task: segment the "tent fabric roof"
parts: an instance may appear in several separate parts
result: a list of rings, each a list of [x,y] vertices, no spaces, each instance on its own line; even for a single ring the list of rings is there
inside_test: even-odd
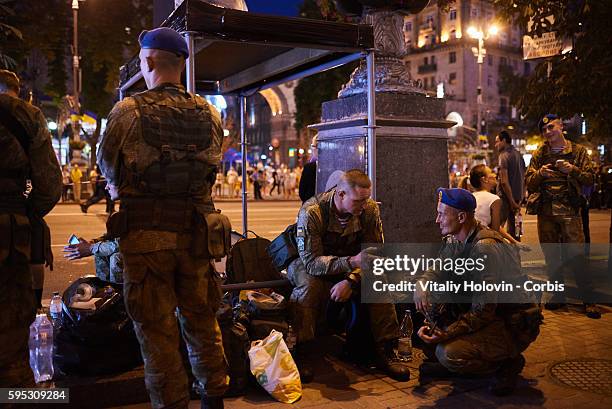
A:
[[[162,25],[183,32],[190,32],[194,37],[195,70],[196,90],[205,94],[247,93],[268,87],[274,84],[314,73],[360,58],[361,53],[374,48],[373,30],[370,25],[335,22],[298,18],[264,15],[217,7],[200,0],[185,0],[168,18]],[[139,58],[136,56],[120,69],[120,86],[123,92],[132,93],[146,88],[139,72]]]

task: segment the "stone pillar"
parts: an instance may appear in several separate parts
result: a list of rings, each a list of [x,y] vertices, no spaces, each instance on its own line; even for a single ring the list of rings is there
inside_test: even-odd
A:
[[[455,123],[445,120],[445,100],[427,97],[422,89],[415,85],[403,61],[406,51],[402,30],[403,15],[397,8],[397,2],[389,1],[386,7],[373,8],[365,6],[362,21],[373,25],[375,46],[376,134],[376,198],[380,203],[386,243],[437,243],[440,239],[439,228],[435,225],[436,203],[435,189],[441,186],[448,187],[448,168],[447,129]],[[365,61],[352,74],[350,80],[339,93],[339,99],[323,103],[322,112],[322,123],[310,126],[319,131],[319,154],[317,176],[317,192],[324,191],[328,178],[334,171],[358,168],[367,173],[367,106]],[[418,5],[413,12],[421,10],[427,3],[419,0]]]
[[[444,120],[445,100],[416,95],[385,93],[376,93],[377,118],[376,143],[376,169],[377,199],[380,203],[386,243],[407,243],[440,242],[439,228],[435,225],[436,203],[435,188],[448,186],[447,129],[455,123]],[[322,123],[311,126],[319,131],[319,154],[317,176],[317,192],[324,191],[328,178],[334,171],[358,168],[367,173],[367,99],[365,93],[323,103]]]

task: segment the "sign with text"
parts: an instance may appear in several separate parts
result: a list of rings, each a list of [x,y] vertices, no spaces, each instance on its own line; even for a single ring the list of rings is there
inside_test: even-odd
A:
[[[558,38],[555,32],[547,32],[549,33],[544,33],[539,37],[523,36],[523,50],[524,60],[549,57],[555,56],[567,51],[571,50],[571,43],[569,44],[562,38]]]

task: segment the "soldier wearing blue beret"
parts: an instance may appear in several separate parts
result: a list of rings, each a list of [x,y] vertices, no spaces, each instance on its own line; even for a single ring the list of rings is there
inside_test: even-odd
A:
[[[521,272],[520,259],[516,253],[511,251],[500,234],[479,223],[475,218],[476,199],[468,190],[456,188],[452,189],[438,188],[437,193],[437,222],[445,241],[438,256],[444,262],[455,260],[467,265],[469,260],[476,264],[480,259],[484,267],[467,271],[436,269],[426,271],[420,278],[414,296],[416,308],[437,322],[428,322],[418,330],[418,336],[427,344],[426,353],[437,358],[437,363],[426,362],[419,367],[421,377],[442,377],[468,375],[493,375],[492,392],[497,395],[507,395],[514,390],[518,375],[522,371],[525,361],[521,353],[537,336],[542,315],[531,294],[519,293],[512,301],[520,304],[498,304],[497,292],[479,291],[465,289],[464,283],[498,283],[502,282],[517,283],[525,282]],[[442,295],[426,290],[425,285],[432,282],[441,283],[455,282],[463,288],[456,294],[452,292]],[[529,324],[523,328],[517,328],[511,324],[513,315],[519,313],[530,317]]]
[[[182,36],[173,29],[165,27],[161,27],[156,29],[142,32],[139,37],[139,42],[141,49],[152,49],[163,50],[169,52],[188,58],[189,54],[186,42]]]
[[[564,135],[563,123],[557,114],[546,114],[539,120],[538,127],[545,141],[534,153],[525,175],[526,184],[529,195],[527,206],[527,214],[537,214],[538,235],[540,243],[546,243],[542,247],[545,256],[548,275],[551,281],[564,282],[563,271],[564,267],[568,267],[573,271],[584,306],[585,314],[590,318],[599,319],[601,314],[598,308],[593,302],[593,287],[588,269],[584,269],[585,262],[581,244],[585,241],[580,209],[588,211],[588,204],[582,194],[582,188],[590,186],[594,183],[595,170],[585,147],[567,140]],[[565,295],[554,293],[545,307],[554,310],[565,306]],[[566,243],[564,251],[554,243]]]
[[[119,190],[115,193],[121,200],[121,209],[109,219],[109,234],[121,237],[120,248],[124,262],[125,302],[139,341],[145,364],[145,380],[153,408],[187,408],[190,398],[188,380],[177,345],[182,334],[188,347],[191,368],[201,390],[202,408],[223,408],[223,394],[228,386],[227,366],[222,346],[220,329],[214,313],[220,302],[219,291],[210,262],[224,252],[225,248],[212,249],[206,242],[224,243],[223,230],[230,224],[215,212],[211,192],[221,154],[220,150],[223,133],[219,113],[200,96],[187,92],[180,81],[189,49],[180,33],[168,28],[157,28],[140,34],[140,68],[148,90],[124,99],[113,107],[99,151],[98,163],[105,178]],[[179,330],[175,310],[178,314]]]

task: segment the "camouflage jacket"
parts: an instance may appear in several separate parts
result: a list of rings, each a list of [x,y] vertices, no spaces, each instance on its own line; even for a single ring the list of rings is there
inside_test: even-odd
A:
[[[520,271],[520,258],[516,255],[509,254],[512,245],[504,243],[501,235],[478,223],[468,236],[466,242],[461,242],[450,236],[445,237],[444,242],[438,256],[441,260],[461,258],[475,260],[479,259],[484,260],[485,268],[480,271],[476,269],[460,274],[450,271],[427,270],[419,280],[424,282],[433,281],[440,283],[451,281],[461,284],[465,281],[472,281],[476,283],[498,283],[504,281],[514,283],[520,283],[522,277]],[[471,292],[462,290],[457,294],[445,294],[435,308],[438,312],[439,325],[445,330],[450,339],[465,334],[475,332],[504,316],[505,311],[515,310],[516,303],[511,308],[509,304],[499,304],[498,293],[491,291],[477,291]],[[519,293],[516,297],[521,304],[530,300],[519,298],[524,297],[524,293]],[[467,248],[468,242],[473,243]]]
[[[578,210],[582,186],[591,186],[594,182],[594,168],[586,150],[583,146],[569,142],[565,150],[559,153],[551,152],[550,145],[546,143],[539,147],[533,155],[525,175],[527,189],[530,194],[539,193],[540,197],[538,205],[540,214],[549,215],[575,215]],[[554,169],[557,160],[566,160],[577,167],[568,174],[564,174],[556,170],[553,177],[544,178],[539,170],[546,164],[552,164]]]
[[[326,192],[308,199],[302,206],[298,215],[296,239],[300,258],[309,274],[316,276],[349,274],[352,270],[347,259],[361,252],[361,245],[368,243],[383,243],[382,223],[378,206],[374,200],[370,199],[366,202],[365,208],[360,216],[352,216],[344,227],[337,221],[334,200],[335,189]]]
[[[142,133],[142,128],[138,106],[133,97],[127,97],[115,105],[109,115],[107,126],[98,151],[98,164],[104,177],[111,183],[118,187],[120,199],[127,197],[139,197],[143,195],[139,189],[131,184],[126,174],[127,169],[134,169],[141,172],[148,168],[150,164],[158,160],[159,152],[145,142]],[[120,244],[122,252],[143,252],[184,248],[188,248],[191,240],[182,233],[147,230],[137,230],[130,233]],[[197,154],[196,159],[214,166],[219,164],[221,157],[221,146],[223,135],[223,131],[220,117],[217,111],[202,98],[198,96],[193,96],[200,105],[208,105],[211,113],[211,143],[207,150]],[[167,97],[160,102],[172,109],[173,101],[186,98],[185,88],[181,85],[175,84],[164,84],[143,93],[164,93]],[[210,185],[192,197],[195,201],[203,203],[212,203]]]
[[[0,94],[0,104],[18,120],[27,132],[30,139],[29,153],[24,152],[17,138],[13,136],[0,123],[0,171],[4,170],[19,169],[29,165],[32,188],[28,201],[31,209],[36,216],[41,217],[47,214],[55,205],[61,196],[62,186],[62,179],[61,170],[51,143],[51,135],[49,134],[47,122],[42,112],[36,107],[24,101],[5,94]],[[7,178],[0,175],[0,195],[5,196],[15,195],[20,198],[25,189],[16,179]]]

